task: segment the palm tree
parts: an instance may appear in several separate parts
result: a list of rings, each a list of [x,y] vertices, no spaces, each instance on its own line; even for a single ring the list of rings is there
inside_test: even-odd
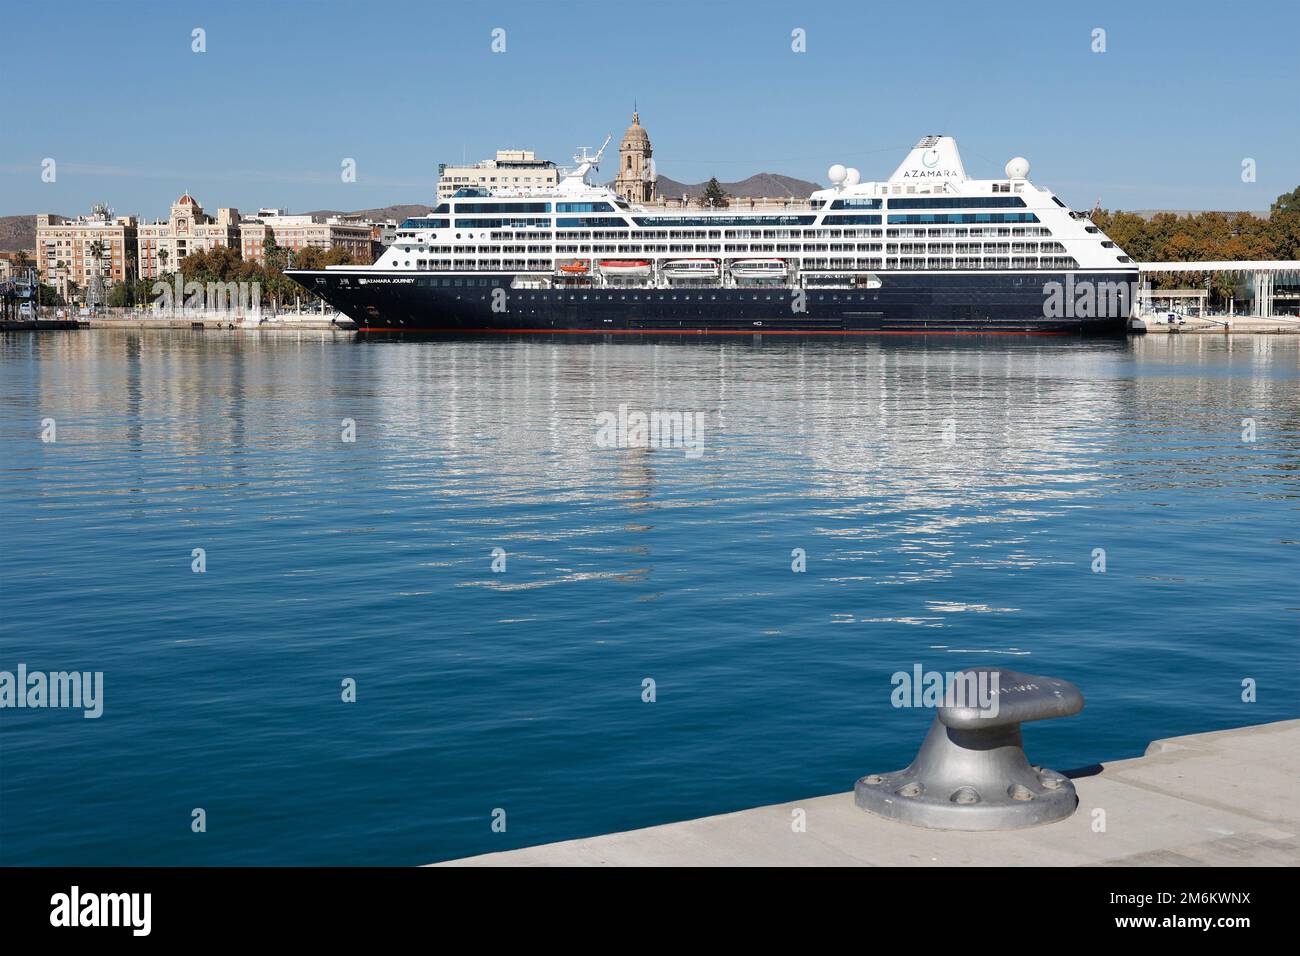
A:
[[[166,266],[169,255],[167,248],[160,248],[158,252],[158,257],[160,265],[160,276],[166,272]]]
[[[104,305],[103,270],[103,260],[105,249],[103,241],[96,238],[89,246],[89,252],[94,262],[94,271],[88,287],[89,300],[86,304],[96,307]]]
[[[137,288],[138,267],[136,250],[128,247],[125,252],[125,297],[124,302],[127,306],[134,305]]]

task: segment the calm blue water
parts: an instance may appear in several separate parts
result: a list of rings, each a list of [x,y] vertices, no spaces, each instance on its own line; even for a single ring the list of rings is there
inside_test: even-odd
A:
[[[1026,727],[1030,755],[1058,770],[1140,754],[1151,739],[1295,717],[1300,611],[1296,582],[1300,519],[1300,343],[1294,338],[1151,337],[1130,342],[966,340],[658,344],[496,341],[367,344],[325,335],[88,332],[0,337],[0,669],[103,670],[106,701],[99,721],[65,710],[0,710],[0,862],[28,864],[416,864],[847,790],[858,775],[906,766],[933,715],[889,706],[892,672],[992,664],[1074,680],[1089,700],[1081,716]],[[596,414],[629,407],[706,413],[705,454],[596,448]],[[192,808],[207,810],[208,833],[190,832]],[[1258,703],[1239,700],[1244,677],[1258,681]],[[56,419],[57,443],[40,442],[41,419]],[[807,573],[791,573],[791,549],[807,550]],[[191,573],[191,549],[206,549],[207,573]],[[340,702],[343,678],[357,680],[357,703]],[[490,831],[492,809],[507,810],[507,833]],[[1092,549],[1106,549],[1107,573],[1091,573]],[[356,443],[340,442],[341,419],[356,420]],[[1257,442],[1241,441],[1243,417],[1256,419]],[[495,547],[508,552],[505,574],[489,569]],[[656,681],[657,701],[640,700],[645,677]]]

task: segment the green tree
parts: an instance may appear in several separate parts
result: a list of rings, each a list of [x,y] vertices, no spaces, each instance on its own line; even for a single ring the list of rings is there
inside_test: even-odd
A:
[[[715,176],[710,178],[705,188],[701,202],[705,207],[716,208],[726,207],[729,203],[729,198]]]
[[[352,254],[346,247],[340,246],[333,246],[325,255],[323,261],[323,266],[340,265],[349,265],[354,264],[354,259]]]
[[[213,248],[192,253],[180,261],[179,269],[185,281],[214,282],[231,282],[240,281],[245,278],[244,262],[238,250],[225,246],[217,246]]]
[[[107,295],[107,306],[114,308],[121,308],[128,307],[134,304],[135,284],[129,280],[113,284]]]
[[[316,270],[324,268],[326,251],[316,247],[309,246],[297,250],[292,257],[292,265],[293,269]]]
[[[264,298],[270,303],[273,312],[278,312],[281,301],[296,293],[301,294],[301,287],[284,275],[284,270],[290,267],[290,257],[292,250],[277,244],[272,230],[268,228],[263,244],[263,264],[261,286]]]
[[[1280,258],[1292,260],[1300,258],[1300,186],[1293,190],[1278,197],[1270,208],[1270,230],[1277,247]]]
[[[48,305],[59,306],[65,305],[65,301],[55,288],[41,281],[43,274],[37,270],[36,277],[37,281],[36,290],[36,306]]]

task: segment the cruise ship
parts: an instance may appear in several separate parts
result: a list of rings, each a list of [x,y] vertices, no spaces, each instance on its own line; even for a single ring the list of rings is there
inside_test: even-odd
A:
[[[373,265],[289,271],[288,276],[354,320],[362,333],[885,334],[891,333],[1122,334],[1136,298],[1138,266],[1088,218],[1028,179],[1029,163],[1018,156],[1005,165],[1005,179],[968,178],[954,138],[929,135],[915,145],[887,181],[863,183],[858,172],[838,164],[828,170],[831,186],[785,208],[680,208],[633,204],[592,179],[604,151],[581,150],[558,184],[527,190],[462,189],[423,216],[403,221],[393,243]]]

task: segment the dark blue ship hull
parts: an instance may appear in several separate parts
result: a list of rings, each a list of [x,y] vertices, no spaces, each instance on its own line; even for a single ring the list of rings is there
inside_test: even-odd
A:
[[[1015,273],[880,273],[880,288],[690,288],[650,289],[577,287],[544,289],[510,288],[515,277],[508,274],[407,274],[388,271],[294,270],[286,274],[351,318],[365,333],[541,333],[718,334],[879,334],[896,333],[1123,334],[1136,293],[1137,272]],[[1089,283],[1096,293],[1088,299]]]

